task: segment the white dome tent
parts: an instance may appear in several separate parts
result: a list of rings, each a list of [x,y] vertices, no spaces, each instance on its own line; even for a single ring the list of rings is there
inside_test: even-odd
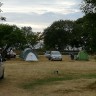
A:
[[[25,50],[21,53],[20,57],[24,59],[26,61],[38,61],[38,57],[36,53],[30,48],[28,48],[24,49]]]

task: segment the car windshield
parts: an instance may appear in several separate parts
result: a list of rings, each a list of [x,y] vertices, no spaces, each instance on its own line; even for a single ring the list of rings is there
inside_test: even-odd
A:
[[[54,55],[60,55],[60,52],[58,51],[52,51],[51,53]]]

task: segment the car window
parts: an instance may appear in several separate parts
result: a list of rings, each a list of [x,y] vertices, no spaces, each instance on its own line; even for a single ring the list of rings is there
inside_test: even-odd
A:
[[[50,51],[47,51],[44,53],[49,54],[50,54]]]
[[[52,51],[51,54],[58,55],[61,53],[58,51]]]

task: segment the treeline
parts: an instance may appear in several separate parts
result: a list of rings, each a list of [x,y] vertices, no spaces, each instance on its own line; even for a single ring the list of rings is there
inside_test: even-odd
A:
[[[88,15],[84,16],[83,18],[79,18],[79,19],[75,21],[67,20],[62,20],[54,22],[51,26],[45,29],[43,34],[44,36],[44,43],[46,48],[49,49],[55,49],[57,48],[59,50],[63,50],[67,47],[66,46],[76,47],[77,48],[81,47],[88,51],[95,52],[96,52],[96,22],[92,20],[90,20],[90,16]],[[93,20],[93,17],[92,18]]]
[[[40,36],[40,32],[34,33],[36,32],[33,32],[31,27],[24,27],[20,28],[15,25],[1,24],[0,25],[0,47],[4,47],[5,46],[10,47],[14,47],[18,49],[23,49],[28,46],[30,46],[34,48],[35,45],[37,44],[41,37]]]
[[[54,21],[52,25],[45,29],[43,34],[44,36],[44,43],[46,48],[49,49],[54,49],[58,48],[60,50],[64,50],[65,47],[69,45],[73,47],[78,47],[76,48],[80,47],[84,48],[84,49],[93,53],[95,53],[96,51],[96,0],[83,0],[83,2],[81,4],[81,8],[80,8],[85,15],[84,17],[80,18],[79,19],[75,21],[67,20],[60,20],[55,22]]]
[[[30,46],[34,48],[34,47],[40,40],[44,41],[44,48],[48,50],[53,49],[63,50],[68,46],[79,48],[80,47],[84,48],[84,49],[93,53],[95,53],[96,51],[96,1],[94,0],[83,0],[82,4],[81,5],[81,9],[84,14],[85,12],[85,16],[76,20],[77,21],[67,20],[62,20],[56,21],[51,24],[51,26],[47,27],[42,33],[38,32],[33,32],[31,27],[24,27],[20,28],[15,25],[11,25],[1,24],[0,27],[0,47],[2,47],[6,45],[8,46],[12,46],[16,48],[22,49],[27,46]]]

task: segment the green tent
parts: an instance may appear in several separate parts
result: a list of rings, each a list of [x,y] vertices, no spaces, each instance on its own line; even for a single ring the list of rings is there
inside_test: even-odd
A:
[[[85,60],[85,61],[89,60],[89,57],[86,51],[83,50],[79,52],[77,56],[77,60]]]

